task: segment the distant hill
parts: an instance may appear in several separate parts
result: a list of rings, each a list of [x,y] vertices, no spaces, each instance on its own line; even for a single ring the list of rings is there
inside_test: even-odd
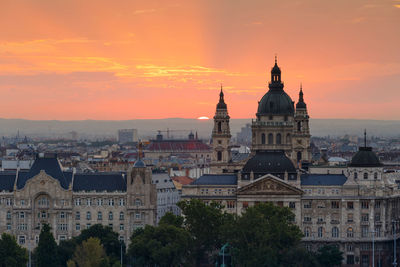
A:
[[[72,131],[78,132],[78,137],[93,138],[116,137],[118,129],[133,128],[137,128],[140,138],[155,138],[158,129],[165,131],[170,128],[170,137],[178,138],[187,136],[191,131],[198,132],[199,137],[205,139],[210,138],[213,122],[212,120],[205,120],[174,118],[166,119],[150,119],[114,121],[98,120],[67,121],[47,120],[0,119],[0,136],[15,136],[19,130],[20,136],[30,136],[35,137],[39,136],[52,137],[68,137],[68,133]],[[311,134],[314,136],[342,136],[346,134],[362,136],[364,129],[367,129],[368,135],[372,136],[393,137],[400,137],[400,120],[368,120],[346,119],[310,119]],[[233,137],[247,123],[251,123],[251,119],[231,119],[230,124]],[[164,137],[166,138],[167,133],[163,132]]]

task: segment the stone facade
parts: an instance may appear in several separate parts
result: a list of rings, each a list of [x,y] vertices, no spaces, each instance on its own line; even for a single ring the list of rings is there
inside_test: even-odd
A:
[[[45,223],[50,225],[56,241],[67,239],[79,235],[81,231],[95,224],[109,225],[115,232],[119,233],[120,239],[128,243],[130,237],[134,230],[147,224],[156,225],[156,193],[155,186],[151,182],[151,171],[145,167],[134,167],[126,174],[97,174],[85,175],[71,174],[65,185],[61,183],[60,177],[55,178],[48,173],[54,173],[53,169],[61,167],[41,164],[42,169],[37,173],[31,170],[23,175],[32,177],[27,178],[25,184],[19,188],[19,181],[24,177],[17,173],[0,173],[1,186],[0,199],[0,233],[5,232],[14,235],[20,244],[31,249],[37,245],[41,226]],[[114,186],[107,189],[107,179],[120,179],[114,183],[122,182],[120,188]],[[10,187],[3,183],[7,180],[12,183]],[[68,177],[67,173],[58,172]],[[42,163],[47,161],[43,157]],[[108,181],[111,185],[115,181]],[[74,180],[79,178],[79,183]]]

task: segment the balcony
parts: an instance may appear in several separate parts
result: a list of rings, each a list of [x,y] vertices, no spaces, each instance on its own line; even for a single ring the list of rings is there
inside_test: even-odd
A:
[[[331,220],[331,224],[340,224],[340,221],[338,220]]]

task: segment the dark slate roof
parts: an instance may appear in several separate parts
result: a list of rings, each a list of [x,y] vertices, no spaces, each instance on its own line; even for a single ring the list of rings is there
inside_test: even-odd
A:
[[[146,165],[140,158],[134,163],[133,167],[136,168],[145,168],[146,166]]]
[[[227,175],[221,174],[206,174],[196,179],[193,183],[192,181],[191,185],[237,185],[237,176],[233,174],[225,174]]]
[[[296,173],[296,170],[291,160],[285,155],[284,151],[280,150],[267,150],[263,151],[257,151],[253,157],[249,159],[243,168],[242,173],[249,173],[252,171],[256,174],[268,174],[283,173],[286,171],[289,173]]]
[[[345,175],[327,174],[305,174],[301,175],[301,185],[304,186],[311,185],[320,186],[318,185],[327,186],[338,186],[342,185],[347,181],[347,177]]]
[[[13,190],[14,182],[15,184],[16,172],[14,171],[3,171],[5,172],[0,172],[0,191],[7,191],[12,192]]]
[[[382,166],[377,155],[373,152],[371,147],[359,147],[359,151],[354,155],[349,166],[352,167],[378,167]]]
[[[118,191],[126,191],[126,179],[122,173],[107,173],[101,173],[75,174],[74,176],[73,191],[94,191],[101,192],[105,191],[109,192]]]
[[[72,171],[65,171],[67,172],[63,172],[63,173],[68,185],[70,185],[72,181],[73,173]]]
[[[58,161],[57,157],[52,155],[48,156],[47,155],[36,158],[30,170],[26,174],[18,176],[17,185],[17,189],[22,189],[25,185],[28,180],[39,174],[42,169],[50,176],[58,180],[60,184],[64,189],[68,189],[68,183],[61,169],[60,163]]]
[[[290,97],[285,91],[281,90],[274,90],[270,89],[262,98],[259,103],[257,114],[260,115],[280,114],[287,115],[294,115],[294,103]]]

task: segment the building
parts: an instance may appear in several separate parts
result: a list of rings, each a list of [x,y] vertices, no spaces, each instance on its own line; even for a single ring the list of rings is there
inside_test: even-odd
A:
[[[118,130],[118,142],[121,144],[127,143],[138,142],[138,136],[137,129],[122,129]]]
[[[374,258],[376,266],[391,266],[394,260],[393,253],[393,239],[398,243],[400,223],[400,174],[395,172],[385,173],[385,167],[365,141],[363,146],[353,156],[349,164],[314,166],[311,160],[309,118],[301,87],[296,106],[283,89],[280,69],[276,62],[271,71],[271,80],[268,91],[259,102],[256,119],[252,121],[252,147],[251,156],[243,162],[240,170],[236,173],[227,167],[228,173],[219,173],[204,175],[182,189],[182,199],[198,198],[206,202],[217,201],[224,205],[228,212],[240,214],[247,208],[261,202],[272,202],[280,206],[290,207],[295,215],[295,222],[304,233],[303,241],[307,249],[316,251],[322,245],[333,244],[338,246],[344,255],[343,266],[371,266]],[[396,252],[398,260],[399,249]]]
[[[152,179],[152,183],[156,185],[157,195],[157,224],[161,218],[166,214],[164,213],[170,212],[176,215],[180,215],[181,213],[180,208],[176,205],[180,200],[180,192],[179,192],[170,176],[166,173],[153,173]]]
[[[0,171],[0,233],[5,232],[16,236],[18,243],[30,249],[37,245],[41,226],[45,223],[49,224],[53,230],[54,237],[58,241],[66,239],[79,235],[82,230],[98,223],[109,226],[120,235],[120,240],[128,241],[134,230],[147,224],[156,225],[156,186],[152,184],[152,173],[140,159],[127,172],[101,173],[76,173],[69,171],[64,171],[56,156],[51,154],[40,154],[35,160],[31,168],[27,171]]]

